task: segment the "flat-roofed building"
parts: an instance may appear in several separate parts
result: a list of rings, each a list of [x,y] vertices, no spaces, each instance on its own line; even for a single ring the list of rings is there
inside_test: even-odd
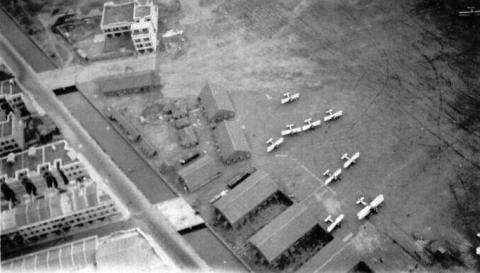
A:
[[[299,202],[291,206],[285,211],[247,240],[248,242],[259,255],[261,260],[271,265],[276,266],[284,259],[285,264],[290,257],[290,252],[297,250],[296,248],[302,247],[302,238],[305,238],[321,230],[316,218],[309,213],[307,207]]]
[[[153,89],[161,86],[160,76],[154,71],[148,70],[150,71],[142,71],[119,74],[112,76],[108,77],[104,77],[97,79],[97,83],[100,93],[106,96],[115,96],[128,94],[141,93],[152,91]]]
[[[134,229],[116,232],[104,237],[92,236],[58,245],[36,252],[11,259],[2,261],[1,268],[2,272],[42,272],[46,271],[51,272],[70,272],[74,271],[89,272],[181,272],[162,248],[159,250],[157,246],[153,244],[141,230],[137,228]]]
[[[238,122],[234,121],[230,121],[226,120],[219,123],[213,131],[214,138],[216,142],[218,152],[222,161],[228,165],[250,158],[251,154],[245,135]]]
[[[24,94],[22,90],[14,78],[11,78],[6,80],[0,81],[0,111],[4,111],[7,114],[15,109],[22,117],[29,113],[26,105],[24,101]]]
[[[217,178],[221,173],[214,161],[210,156],[205,155],[198,159],[178,171],[179,179],[184,185],[188,191],[193,191],[207,184]]]
[[[7,116],[6,120],[0,122],[0,156],[3,156],[9,153],[15,152],[23,149],[25,145],[24,130],[24,124],[20,117],[13,112],[10,112]]]
[[[106,2],[102,13],[101,28],[106,37],[119,36],[123,34],[130,35],[137,53],[143,53],[154,52],[157,46],[158,16],[158,7],[150,0],[142,1],[136,0],[122,3]]]
[[[34,198],[10,209],[1,212],[1,236],[2,246],[13,243],[14,239],[19,236],[27,243],[54,235],[58,235],[75,227],[91,225],[100,221],[108,220],[120,215],[118,208],[108,194],[98,188],[97,184],[91,180],[85,180],[81,182],[71,183],[66,187],[66,191],[59,193],[53,190],[40,199]]]
[[[18,200],[27,192],[22,182],[26,177],[35,186],[40,196],[48,188],[44,174],[48,172],[56,179],[58,184],[65,184],[83,177],[89,177],[85,169],[84,165],[77,156],[76,152],[71,148],[65,140],[60,141],[37,147],[31,147],[27,150],[16,153],[11,153],[4,157],[0,158],[0,182],[5,183],[13,190]],[[4,197],[2,191],[2,201]]]
[[[224,120],[232,119],[235,115],[235,111],[227,91],[219,85],[213,84],[207,82],[202,89],[199,96],[199,99],[203,106],[206,117],[209,122],[218,122]]]
[[[217,216],[217,220],[224,220],[230,227],[237,228],[243,225],[247,220],[249,216],[255,214],[257,210],[261,208],[261,206],[279,198],[283,194],[277,184],[274,182],[269,174],[262,170],[257,170],[244,181],[234,188],[218,201],[214,203],[215,212]]]

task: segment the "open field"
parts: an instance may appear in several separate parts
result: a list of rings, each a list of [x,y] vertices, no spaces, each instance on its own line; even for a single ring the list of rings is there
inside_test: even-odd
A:
[[[339,167],[341,154],[360,150],[362,156],[358,164],[344,174],[343,180],[330,186],[342,200],[353,205],[360,192],[370,197],[382,192],[386,197],[386,204],[381,214],[407,232],[428,240],[449,240],[461,251],[465,264],[474,267],[473,246],[479,242],[474,237],[479,225],[478,178],[480,165],[479,146],[479,123],[478,70],[478,37],[468,37],[478,29],[478,21],[458,20],[455,13],[463,4],[446,1],[430,5],[427,1],[284,1],[201,1],[199,5],[189,2],[181,2],[185,15],[179,22],[185,27],[188,40],[185,54],[173,60],[161,60],[160,71],[164,84],[163,94],[167,96],[197,95],[204,80],[221,83],[229,90],[253,151],[253,164],[265,169],[277,177],[301,199],[317,186],[324,170]],[[267,138],[277,136],[286,123],[300,123],[307,117],[321,118],[327,108],[341,109],[346,114],[343,118],[309,133],[289,138],[274,156],[266,154],[264,142]],[[301,92],[301,100],[288,106],[279,106],[280,94],[288,90]]]
[[[272,174],[286,191],[294,194],[299,201],[304,200],[323,183],[322,172],[341,167],[341,154],[360,151],[362,155],[356,166],[344,172],[343,179],[328,186],[342,202],[353,207],[359,194],[371,198],[380,193],[385,194],[386,202],[380,213],[382,220],[372,217],[371,222],[381,230],[386,221],[416,238],[450,241],[460,253],[463,265],[473,269],[478,265],[472,249],[480,243],[475,236],[480,227],[479,204],[480,134],[479,61],[478,42],[479,19],[457,19],[456,10],[472,4],[467,1],[431,1],[417,0],[395,1],[353,0],[297,1],[289,0],[239,1],[206,0],[202,1],[181,1],[182,12],[178,18],[178,26],[185,29],[187,38],[181,54],[158,53],[159,69],[163,85],[162,93],[166,97],[196,96],[205,80],[220,83],[228,89],[252,151],[252,164]],[[292,123],[299,125],[308,117],[322,118],[328,108],[343,110],[345,114],[341,119],[321,126],[314,131],[287,138],[283,146],[272,155],[265,152],[265,139],[279,135],[285,124]],[[225,176],[187,197],[208,220],[209,210],[208,200],[222,189]],[[133,96],[108,102],[117,105],[139,105],[132,113],[139,113],[147,104],[158,98]],[[301,92],[300,101],[281,107],[279,100],[284,91]],[[158,143],[160,151],[167,151],[175,140],[161,129],[164,142]],[[212,154],[211,140],[203,138],[202,149]],[[240,164],[225,168],[226,173],[233,173]],[[454,272],[462,269],[447,266],[441,270]],[[197,126],[205,128],[200,117]]]

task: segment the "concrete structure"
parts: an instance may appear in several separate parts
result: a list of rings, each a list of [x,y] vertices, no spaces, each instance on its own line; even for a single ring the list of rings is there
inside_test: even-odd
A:
[[[106,96],[116,96],[130,94],[149,92],[155,88],[161,86],[160,78],[158,74],[154,71],[148,70],[149,71],[130,72],[108,77],[104,77],[97,79],[97,83],[100,93]]]
[[[158,7],[150,0],[135,0],[116,4],[113,2],[108,2],[104,3],[104,7],[102,15],[101,28],[104,34],[108,37],[124,35],[131,35],[132,40],[136,50],[139,53],[150,53],[155,51],[157,46],[158,16]]]
[[[206,117],[209,122],[218,122],[224,120],[232,119],[235,115],[235,111],[232,103],[226,90],[217,85],[214,85],[207,82],[202,89],[199,96],[199,100],[203,105]]]
[[[179,270],[173,263],[163,250],[152,244],[148,236],[138,229],[132,229],[115,233],[104,237],[92,236],[78,240],[59,245],[33,253],[8,260],[2,262],[2,272],[70,272],[74,271],[87,272],[179,272]]]
[[[301,244],[301,239],[306,237],[314,232],[316,233],[321,229],[315,217],[310,214],[306,206],[299,203],[293,205],[251,237],[248,241],[255,251],[260,260],[274,266],[278,264],[282,254],[284,254],[286,261],[289,257],[288,251],[295,251],[303,246]]]
[[[183,183],[187,190],[193,191],[201,187],[210,182],[220,175],[221,173],[210,156],[205,155],[178,171],[179,181]]]
[[[278,197],[282,194],[277,184],[272,179],[269,174],[262,170],[257,170],[244,181],[215,203],[214,204],[215,212],[217,216],[217,220],[224,220],[228,226],[235,228],[239,227],[247,221],[248,216],[253,214],[263,205]]]
[[[5,121],[0,121],[0,156],[3,156],[9,153],[15,152],[23,149],[25,145],[24,130],[24,122],[20,119],[19,115],[10,112],[7,117]]]
[[[221,121],[218,125],[213,132],[214,138],[216,142],[218,152],[222,161],[228,165],[250,158],[251,154],[245,135],[238,122],[232,121]]]
[[[78,158],[74,150],[70,148],[65,140],[63,140],[38,147],[32,147],[25,151],[14,154],[12,153],[7,156],[0,158],[0,182],[5,183],[13,190],[18,200],[27,192],[23,184],[22,186],[22,180],[27,177],[36,188],[39,195],[43,195],[43,193],[47,188],[47,184],[44,177],[44,173],[49,172],[57,181],[58,185],[67,183],[88,176],[83,164]],[[4,198],[2,191],[2,199]]]
[[[14,79],[7,79],[9,80],[0,81],[0,100],[4,100],[14,109],[21,109],[25,107],[25,105],[22,99],[23,99],[23,93],[19,86],[17,84]],[[3,104],[2,102],[2,110],[5,110]]]
[[[179,232],[183,232],[200,225],[204,224],[203,218],[181,197],[165,201],[158,204],[156,206],[161,213],[167,218],[172,226]]]
[[[94,224],[99,221],[103,221],[120,215],[119,211],[111,198],[97,187],[96,183],[90,180],[83,181],[69,184],[65,192],[59,193],[51,188],[45,198],[29,200],[9,210],[5,210],[1,212],[1,237],[2,247],[11,243],[17,244],[18,238],[21,237],[21,244],[25,242],[36,241],[54,234],[58,235],[75,227]]]

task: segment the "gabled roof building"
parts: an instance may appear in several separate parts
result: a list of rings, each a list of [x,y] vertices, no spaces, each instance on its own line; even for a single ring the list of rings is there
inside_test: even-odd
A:
[[[251,154],[245,135],[238,122],[234,121],[230,121],[226,120],[219,123],[213,132],[214,138],[216,142],[219,155],[223,162],[229,165],[246,159],[250,158]]]
[[[222,174],[211,157],[207,155],[205,155],[198,159],[178,171],[179,179],[184,185],[188,191],[193,191],[207,184],[212,181],[220,175]]]
[[[273,181],[269,174],[262,170],[257,170],[244,181],[228,193],[214,204],[217,219],[225,221],[230,227],[237,228],[244,224],[249,215],[254,214],[259,207],[273,199],[278,198],[281,193],[281,191],[277,184]]]
[[[272,263],[279,258],[284,253],[293,247],[299,240],[317,227],[319,227],[317,220],[308,211],[308,209],[304,204],[296,203],[290,207],[272,221],[251,237],[248,241],[265,259],[268,263]]]
[[[212,84],[207,82],[202,89],[199,96],[199,101],[203,104],[203,108],[207,119],[210,122],[219,122],[223,120],[228,120],[234,118],[235,112],[233,105],[227,92],[221,86]]]

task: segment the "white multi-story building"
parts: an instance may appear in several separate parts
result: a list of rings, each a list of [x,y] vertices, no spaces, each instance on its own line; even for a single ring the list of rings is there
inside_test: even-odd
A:
[[[113,2],[105,2],[102,15],[101,28],[104,34],[109,37],[124,35],[130,35],[136,50],[139,53],[150,53],[155,51],[157,46],[158,16],[158,7],[150,0],[136,0],[117,4]]]

